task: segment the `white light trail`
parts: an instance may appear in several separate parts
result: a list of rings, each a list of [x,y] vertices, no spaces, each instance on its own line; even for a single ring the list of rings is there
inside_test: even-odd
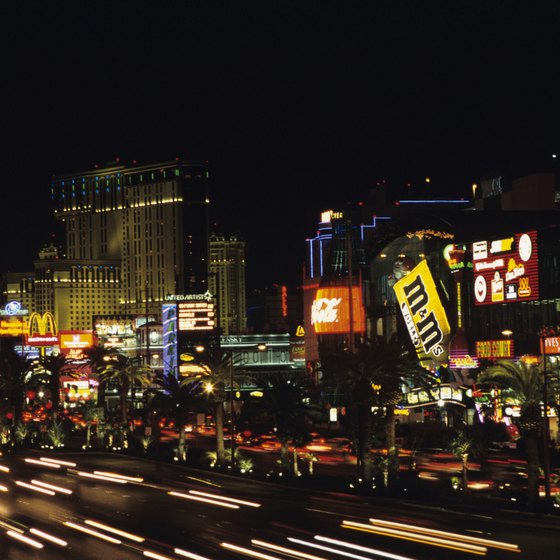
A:
[[[59,545],[65,547],[67,546],[67,542],[54,536],[34,528],[31,528],[29,532],[40,537],[44,539]]]
[[[350,548],[359,552],[363,552],[380,556],[394,560],[415,560],[415,559],[392,553],[355,544],[344,541],[316,535],[314,538],[317,540],[331,544],[340,546]]]
[[[403,529],[407,529],[411,531],[429,535],[446,537],[461,542],[468,542],[511,551],[514,552],[520,552],[518,545],[509,543],[454,533],[414,525],[378,519],[370,518],[369,522],[376,526],[380,526]]]
[[[85,524],[104,530],[108,532],[113,533],[126,538],[133,541],[138,542],[144,542],[145,538],[138,536],[104,524],[89,519],[85,520]]]
[[[88,528],[66,520],[63,524],[69,527],[107,541],[116,544],[122,544],[122,541],[109,536],[98,532]]]
[[[9,536],[15,539],[25,543],[35,548],[39,549],[43,549],[43,544],[33,539],[31,539],[15,531],[9,530],[5,532]]]
[[[144,556],[157,560],[173,560],[172,558],[153,552],[145,550],[144,549],[143,554]]]
[[[54,491],[56,492],[60,492],[68,495],[72,494],[72,490],[71,490],[58,486],[42,482],[42,481],[32,479],[31,482],[34,485],[40,486]]]
[[[39,460],[28,458],[24,458],[25,462],[39,465],[45,467],[53,468],[56,469],[60,469],[60,465],[56,463],[51,463]]]
[[[143,478],[137,477],[131,477],[123,475],[116,473],[100,471],[94,471],[94,474],[110,477],[134,482],[143,482],[144,480]]]
[[[235,545],[229,543],[223,542],[219,544],[224,548],[242,554],[262,560],[283,560],[277,557],[266,554],[261,553],[257,551]]]
[[[326,552],[330,552],[342,556],[356,560],[371,560],[371,558],[347,552],[339,550],[319,544],[290,537],[287,539],[291,542],[318,549]]]
[[[46,457],[42,457],[39,459],[43,462],[45,462],[57,464],[66,466],[75,467],[77,466],[77,464],[72,462],[69,462],[57,459],[54,459]]]
[[[239,505],[219,501],[182,493],[171,491],[167,494],[174,496],[195,501],[197,501],[232,509],[239,509]]]
[[[126,484],[127,482],[126,480],[98,475],[95,474],[82,471],[76,471],[79,476],[101,480],[118,483],[122,484]]]
[[[0,491],[3,492],[9,492],[8,487],[4,486],[5,485],[0,485]]]
[[[284,547],[256,539],[252,539],[250,543],[256,546],[291,556],[305,560],[328,560],[323,557],[318,556],[297,551],[293,549]]]
[[[10,468],[3,465],[0,465],[0,471],[6,472],[10,472]]]
[[[235,503],[242,505],[245,505],[251,507],[257,508],[262,507],[260,503],[253,502],[242,500],[235,498],[226,497],[221,495],[214,494],[193,490],[189,490],[189,493],[200,496],[217,499],[223,501]]]
[[[425,544],[467,552],[484,556],[488,552],[486,547],[471,544],[463,543],[453,540],[440,538],[413,532],[369,525],[361,523],[343,520],[342,528],[348,528],[361,531],[388,536]]]
[[[211,560],[207,558],[178,548],[174,549],[175,554],[188,558],[192,560]]]
[[[16,481],[16,484],[23,487],[30,489],[34,491],[52,496],[55,496],[55,492],[52,491],[47,489],[41,488],[25,482],[21,481]]]

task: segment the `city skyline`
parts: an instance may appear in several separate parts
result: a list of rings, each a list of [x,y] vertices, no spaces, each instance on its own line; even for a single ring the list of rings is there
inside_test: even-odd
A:
[[[48,243],[53,218],[49,198],[51,175],[78,172],[116,159],[147,164],[179,158],[209,162],[213,217],[221,233],[239,233],[247,242],[247,280],[250,288],[276,283],[299,284],[307,236],[313,235],[321,210],[364,199],[381,178],[421,193],[426,191],[425,177],[431,177],[431,192],[469,197],[471,183],[497,174],[512,177],[535,171],[548,171],[554,163],[558,117],[554,96],[554,61],[560,47],[554,31],[558,19],[558,8],[471,4],[465,12],[451,6],[345,6],[283,2],[276,6],[178,6],[156,9],[125,2],[107,12],[91,7],[84,11],[30,4],[6,8],[7,31],[3,36],[5,99],[3,110],[4,216],[3,270],[28,270],[41,247]]]

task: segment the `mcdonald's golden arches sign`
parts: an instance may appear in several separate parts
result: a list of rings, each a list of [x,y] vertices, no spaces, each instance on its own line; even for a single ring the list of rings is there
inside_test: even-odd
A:
[[[26,343],[28,346],[41,347],[58,345],[59,341],[56,323],[54,317],[51,312],[46,312],[41,316],[39,313],[35,312],[30,315],[28,333],[26,336]]]

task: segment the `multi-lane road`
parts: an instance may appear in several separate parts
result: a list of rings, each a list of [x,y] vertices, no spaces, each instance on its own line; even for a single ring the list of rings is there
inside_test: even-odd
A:
[[[560,525],[554,517],[506,513],[491,516],[469,514],[394,500],[381,501],[343,494],[320,493],[184,468],[177,466],[107,454],[29,454],[0,457],[0,560],[81,559],[121,560],[148,558],[163,560],[223,560],[248,558],[268,560],[391,559],[511,558],[540,559],[557,558],[557,536]]]

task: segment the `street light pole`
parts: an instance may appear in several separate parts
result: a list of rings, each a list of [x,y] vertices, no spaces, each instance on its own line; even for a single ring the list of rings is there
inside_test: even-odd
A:
[[[550,425],[548,415],[548,377],[546,357],[545,337],[541,335],[541,348],[543,363],[543,406],[544,410],[543,449],[543,461],[545,496],[547,503],[550,501],[551,494],[550,479],[550,454],[549,450],[550,434]]]
[[[235,467],[235,455],[234,424],[234,376],[233,359],[233,355],[231,351],[228,352],[229,371],[230,393],[230,439],[231,461],[231,470],[233,474]]]

